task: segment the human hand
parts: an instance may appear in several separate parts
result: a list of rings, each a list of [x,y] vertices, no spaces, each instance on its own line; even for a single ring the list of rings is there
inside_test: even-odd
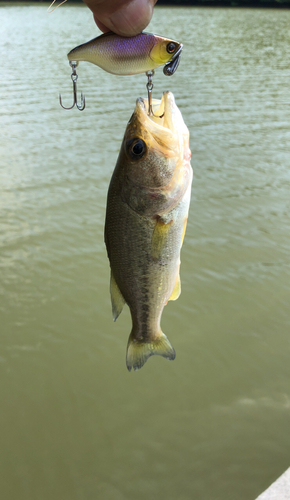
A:
[[[157,0],[83,0],[92,11],[97,25],[103,32],[112,31],[117,34],[124,36],[132,36],[141,32],[149,23],[153,14],[153,8]]]

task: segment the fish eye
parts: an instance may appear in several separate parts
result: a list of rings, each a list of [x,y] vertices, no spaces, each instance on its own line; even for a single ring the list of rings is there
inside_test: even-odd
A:
[[[134,160],[137,160],[141,158],[145,155],[147,151],[147,147],[145,142],[141,139],[140,138],[136,138],[129,141],[128,140],[127,146],[130,157]]]
[[[169,42],[167,45],[166,49],[169,54],[172,54],[176,49],[176,44],[173,42]]]

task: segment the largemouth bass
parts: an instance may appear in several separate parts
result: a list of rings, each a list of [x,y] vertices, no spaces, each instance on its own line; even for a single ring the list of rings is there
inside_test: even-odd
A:
[[[182,44],[172,40],[157,35],[144,32],[132,37],[122,37],[112,32],[108,32],[97,37],[71,50],[67,55],[69,61],[85,61],[90,62],[98,66],[107,72],[118,75],[131,75],[150,71],[160,66],[165,65],[165,74],[169,75],[173,73],[177,68],[182,48]],[[170,65],[172,60],[174,64]]]
[[[127,347],[127,369],[139,370],[150,356],[158,354],[172,361],[175,357],[175,352],[165,334],[161,331],[160,322],[163,309],[169,300],[176,300],[180,294],[180,252],[185,232],[191,193],[192,171],[190,163],[189,133],[171,92],[165,92],[161,101],[153,100],[154,115],[148,116],[148,101],[139,97],[135,110],[127,126],[117,162],[108,190],[105,230],[105,241],[111,268],[111,281],[110,288],[114,322],[117,318],[126,302],[129,306],[132,319],[132,328]]]

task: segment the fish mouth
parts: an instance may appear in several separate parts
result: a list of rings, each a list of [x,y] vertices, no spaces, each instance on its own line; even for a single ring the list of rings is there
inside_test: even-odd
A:
[[[136,108],[135,112],[137,115],[139,123],[143,123],[148,129],[152,129],[152,125],[156,126],[161,129],[167,129],[167,131],[170,131],[175,134],[178,130],[178,123],[180,120],[180,113],[175,102],[174,95],[169,91],[164,92],[161,100],[152,99],[152,104],[153,114],[149,114],[149,106],[148,99],[144,98],[138,98],[136,104]]]
[[[152,99],[152,104],[153,114],[149,114],[148,99],[139,97],[136,102],[136,106],[133,114],[128,124],[126,132],[126,141],[136,138],[141,138],[153,152],[161,156],[172,157],[183,156],[184,147],[188,140],[189,132],[183,120],[182,115],[175,102],[174,96],[169,90],[163,93],[161,100]]]

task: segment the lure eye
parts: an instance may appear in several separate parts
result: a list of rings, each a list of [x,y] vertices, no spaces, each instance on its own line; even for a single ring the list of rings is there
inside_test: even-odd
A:
[[[147,148],[146,144],[142,139],[138,138],[134,139],[131,139],[127,144],[128,151],[130,156],[133,160],[138,160],[142,158],[146,153],[147,152]]]
[[[171,54],[175,52],[176,48],[176,44],[173,42],[169,42],[167,45],[166,49],[169,54]]]

